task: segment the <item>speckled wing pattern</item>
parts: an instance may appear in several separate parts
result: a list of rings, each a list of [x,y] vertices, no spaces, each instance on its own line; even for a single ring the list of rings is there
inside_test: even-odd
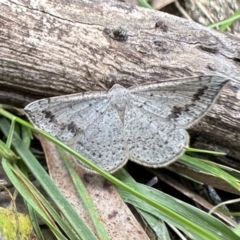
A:
[[[33,102],[26,106],[25,110],[31,122],[36,126],[64,142],[78,152],[102,168],[112,173],[125,165],[128,160],[131,160],[145,166],[152,167],[162,167],[174,161],[183,154],[185,149],[188,145],[189,139],[186,129],[196,122],[209,111],[228,79],[220,76],[199,76],[179,79],[167,80],[163,82],[133,87],[127,89],[117,84],[116,84],[107,92],[99,92],[80,94],[75,94],[44,99]]]

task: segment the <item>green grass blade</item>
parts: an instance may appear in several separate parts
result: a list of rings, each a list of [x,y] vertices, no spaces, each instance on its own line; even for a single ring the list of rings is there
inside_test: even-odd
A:
[[[161,220],[153,215],[140,209],[137,209],[139,214],[143,217],[149,226],[151,226],[152,229],[158,238],[158,239],[171,240],[168,229],[167,228],[165,222]]]
[[[142,6],[146,8],[153,9],[151,5],[149,4],[147,0],[138,0],[138,1],[141,7]]]
[[[240,18],[240,10],[239,10],[230,17],[222,21],[212,24],[207,27],[212,28],[218,28],[222,31],[225,31],[230,25],[231,27],[231,24]]]
[[[123,189],[117,187],[117,190],[125,202],[130,203],[130,204],[163,220],[170,224],[175,226],[184,232],[194,235],[194,239],[198,238],[203,239],[207,239],[236,240],[240,238],[224,224],[217,219],[210,215],[192,206],[174,198],[157,190],[145,185],[140,184],[135,182],[126,171],[122,170],[118,172],[117,171],[116,176],[130,186],[134,188],[138,191],[143,195],[147,196],[158,203],[162,207],[161,209],[144,203],[144,202],[132,195],[131,195]],[[194,227],[196,231],[191,231]]]
[[[198,149],[192,148],[188,148],[187,147],[186,152],[188,152],[203,153],[215,155],[219,156],[226,155],[226,153],[213,151],[207,150]]]
[[[227,182],[232,186],[239,191],[240,191],[240,185],[238,179],[232,176],[228,173],[209,161],[201,160],[197,158],[191,157],[186,155],[182,155],[178,161],[181,163],[197,170],[200,170],[204,172],[209,173],[217,177],[222,179]]]
[[[35,211],[30,204],[29,205],[27,201],[25,201],[25,203],[29,216],[29,217],[31,220],[31,222],[33,226],[34,230],[38,240],[44,240],[44,237],[40,227],[38,223],[37,216],[36,212]]]

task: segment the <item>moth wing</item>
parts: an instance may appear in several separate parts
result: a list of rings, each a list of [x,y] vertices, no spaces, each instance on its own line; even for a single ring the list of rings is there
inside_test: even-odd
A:
[[[49,133],[65,143],[100,167],[110,172],[113,172],[122,167],[128,161],[128,154],[123,137],[123,124],[116,109],[109,105],[109,96],[105,93],[98,93],[94,94],[76,94],[39,100],[29,104],[25,108],[25,110],[32,123],[41,129]],[[83,167],[88,168],[79,162]]]
[[[150,167],[162,167],[176,160],[180,156],[184,153],[185,149],[188,145],[189,139],[188,133],[182,128],[156,115],[146,111],[145,109],[134,105],[134,102],[128,105],[125,113],[124,132],[128,147],[129,155],[130,160],[138,163],[138,164]]]
[[[29,119],[34,125],[43,130],[49,133],[57,138],[62,141],[66,142],[70,140],[81,133],[99,117],[107,108],[108,103],[109,99],[107,93],[103,92],[98,93],[82,94],[74,94],[43,99],[35,101],[27,105],[24,109]]]
[[[120,118],[116,109],[109,106],[94,122],[85,129],[84,134],[79,135],[76,142],[74,143],[73,148],[77,151],[100,167],[109,172],[114,172],[126,164],[129,156],[127,149],[126,143],[124,139],[123,130],[123,124]]]
[[[173,123],[185,128],[188,128],[206,114],[210,110],[228,79],[220,76],[199,76],[197,77],[192,77],[179,79],[169,80],[160,83],[130,88],[129,90],[136,104],[147,111],[169,120]]]

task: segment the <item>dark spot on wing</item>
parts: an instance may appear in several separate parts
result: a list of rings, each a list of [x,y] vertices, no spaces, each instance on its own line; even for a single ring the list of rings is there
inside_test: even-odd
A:
[[[171,112],[169,116],[169,118],[177,118],[182,114],[180,113],[189,111],[189,108],[195,106],[195,102],[200,100],[200,97],[204,95],[205,91],[209,90],[207,86],[203,86],[203,87],[198,89],[196,93],[194,94],[193,95],[191,101],[192,99],[192,103],[190,104],[186,104],[186,105],[181,107],[175,106],[173,107]]]
[[[145,105],[147,105],[147,102],[142,102],[144,103],[140,105],[139,108],[141,108]]]
[[[55,116],[51,111],[43,110],[42,112],[45,116],[45,118],[49,119],[49,122],[53,122],[55,118]]]
[[[193,95],[192,100],[193,102],[197,100],[200,100],[200,98],[208,88],[209,87],[205,86],[202,88],[198,89],[198,91]]]
[[[68,130],[69,131],[75,135],[76,135],[76,134],[78,130],[78,129],[74,122],[72,122],[67,126]]]
[[[172,108],[171,114],[170,112],[169,118],[178,118],[181,113],[184,109],[184,108],[179,107],[175,106]]]

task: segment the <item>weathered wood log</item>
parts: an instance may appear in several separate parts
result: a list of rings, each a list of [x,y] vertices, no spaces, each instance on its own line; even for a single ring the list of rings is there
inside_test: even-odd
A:
[[[94,91],[108,88],[116,82],[126,87],[143,83],[149,83],[168,78],[210,74],[227,76],[233,80],[222,94],[218,102],[213,109],[193,130],[223,146],[229,149],[229,155],[240,159],[240,152],[238,148],[240,141],[240,101],[240,83],[240,40],[233,35],[220,33],[191,22],[162,12],[131,6],[124,3],[106,0],[96,1],[82,0],[74,1],[54,0],[16,1],[0,0],[0,103],[10,103],[16,106],[23,106],[35,99],[49,96],[79,92],[90,90]]]

